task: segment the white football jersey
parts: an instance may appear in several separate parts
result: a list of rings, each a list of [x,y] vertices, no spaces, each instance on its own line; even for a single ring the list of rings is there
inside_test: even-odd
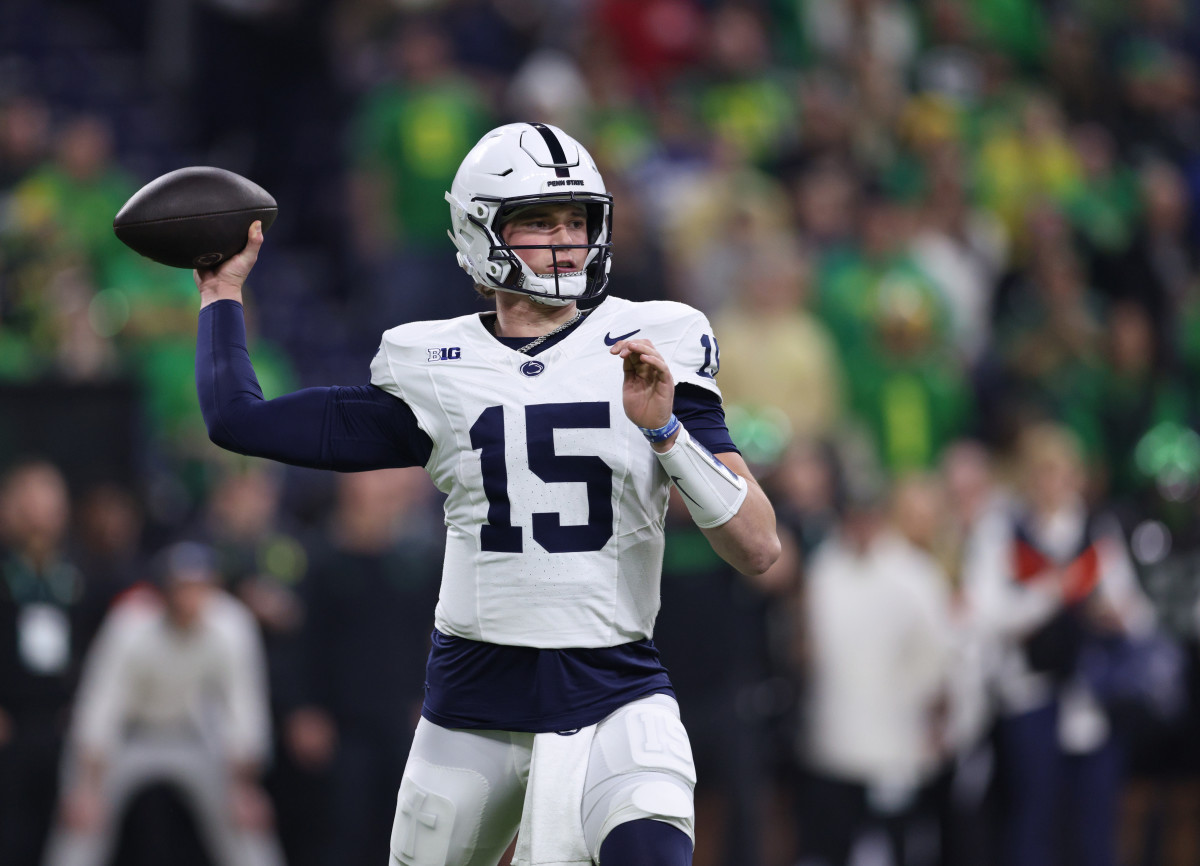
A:
[[[648,443],[622,409],[622,359],[609,353],[613,342],[633,335],[650,340],[668,362],[676,383],[688,382],[717,393],[718,348],[706,317],[695,309],[675,302],[632,302],[610,296],[561,341],[532,357],[505,347],[490,333],[479,315],[407,324],[387,331],[372,365],[372,383],[407,402],[434,445],[426,470],[446,495],[447,545],[435,625],[442,633],[499,644],[551,648],[611,646],[650,637],[658,609],[668,480]]]

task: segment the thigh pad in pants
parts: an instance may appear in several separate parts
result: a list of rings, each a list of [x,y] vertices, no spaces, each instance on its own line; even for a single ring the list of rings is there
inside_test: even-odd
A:
[[[623,707],[599,723],[593,742],[585,787],[583,807],[584,829],[589,849],[596,858],[606,835],[619,824],[645,818],[662,821],[678,828],[694,840],[694,816],[693,793],[696,777],[690,744],[674,699],[665,695],[653,695]]]
[[[520,742],[522,735],[448,730],[421,719],[399,791],[391,841],[391,863],[406,866],[493,866],[512,838],[519,821],[530,745]]]

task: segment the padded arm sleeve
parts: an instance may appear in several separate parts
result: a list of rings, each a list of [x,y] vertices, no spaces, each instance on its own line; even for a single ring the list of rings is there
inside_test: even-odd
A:
[[[265,400],[249,358],[241,303],[224,299],[201,309],[196,352],[196,383],[201,408],[211,441],[227,450],[301,466],[348,471],[424,465],[431,455],[432,443],[419,427],[410,408],[401,400],[371,385],[308,388],[271,400]]]

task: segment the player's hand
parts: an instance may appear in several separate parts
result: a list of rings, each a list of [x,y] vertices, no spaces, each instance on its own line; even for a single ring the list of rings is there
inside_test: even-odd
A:
[[[313,707],[303,707],[292,712],[287,718],[285,728],[285,736],[293,757],[299,765],[310,771],[316,771],[324,768],[331,762],[337,747],[337,728],[329,714],[323,710]]]
[[[623,359],[624,381],[623,386],[623,404],[627,417],[639,427],[656,428],[666,425],[671,417],[674,401],[674,381],[668,365],[651,341],[644,339],[621,340],[610,349],[611,353]]]
[[[228,801],[232,819],[235,826],[243,830],[262,831],[270,829],[273,822],[273,808],[267,795],[257,783],[239,779],[230,784]]]
[[[212,269],[194,270],[193,275],[201,297],[201,308],[220,299],[231,299],[241,301],[242,288],[250,272],[257,260],[263,241],[262,221],[256,221],[249,227],[247,245],[241,252]]]
[[[92,833],[100,828],[104,814],[104,803],[100,791],[94,786],[86,783],[75,785],[63,798],[60,817],[67,828],[80,833]]]
[[[1110,601],[1095,593],[1084,601],[1084,612],[1090,626],[1099,633],[1113,636],[1122,634],[1125,630],[1125,625],[1119,611]]]

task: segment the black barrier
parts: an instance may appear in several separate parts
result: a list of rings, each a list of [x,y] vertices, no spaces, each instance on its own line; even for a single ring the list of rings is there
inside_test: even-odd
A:
[[[0,472],[22,459],[39,458],[51,461],[61,469],[73,489],[78,490],[103,482],[115,482],[127,487],[135,487],[138,469],[140,401],[137,387],[131,381],[120,380],[101,384],[73,384],[49,381],[18,385],[0,384]]]

